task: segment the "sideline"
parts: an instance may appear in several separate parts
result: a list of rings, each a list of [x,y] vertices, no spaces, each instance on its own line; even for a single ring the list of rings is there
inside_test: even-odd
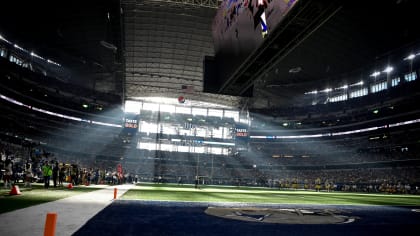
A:
[[[5,213],[0,215],[0,222],[2,223],[2,227],[0,227],[0,235],[17,236],[24,236],[43,235],[46,216],[48,212],[53,212],[57,213],[56,235],[71,235],[84,225],[86,222],[103,209],[113,202],[114,194],[114,188],[118,188],[117,195],[117,199],[121,197],[128,190],[134,186],[130,184],[125,185],[119,185],[109,186],[103,189],[86,193],[80,194],[66,198],[29,207]]]

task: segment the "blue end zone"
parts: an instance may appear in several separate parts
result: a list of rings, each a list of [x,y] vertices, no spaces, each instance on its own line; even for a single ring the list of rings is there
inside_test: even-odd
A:
[[[420,213],[412,211],[410,207],[357,206],[290,205],[271,205],[230,204],[185,203],[173,202],[148,201],[118,200],[114,202],[87,222],[84,226],[77,231],[74,235],[181,235],[265,235],[315,235],[319,236],[348,235],[360,236],[365,235],[419,235]],[[252,207],[272,209],[304,209],[316,212],[324,212],[323,215],[333,212],[338,213],[333,217],[340,217],[340,215],[346,215],[358,218],[354,222],[335,224],[295,224],[252,222],[233,219],[227,219],[206,214],[205,211],[209,206],[227,208],[247,208]]]

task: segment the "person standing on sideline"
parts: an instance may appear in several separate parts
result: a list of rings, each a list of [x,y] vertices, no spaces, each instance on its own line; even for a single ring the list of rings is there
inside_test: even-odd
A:
[[[5,172],[3,176],[4,186],[4,188],[12,188],[11,180],[13,175],[13,164],[11,159],[7,158],[5,161],[4,168],[5,166]]]
[[[33,176],[32,170],[32,166],[31,162],[27,161],[27,163],[25,165],[25,182],[24,186],[27,187],[31,188],[31,184]]]
[[[63,166],[60,168],[59,173],[59,185],[62,186],[63,186],[63,182],[65,181],[66,174],[65,176],[65,168],[63,163]]]
[[[52,173],[52,168],[48,162],[49,161],[45,161],[43,166],[42,169],[43,176],[44,180],[44,188],[48,189],[50,184],[50,180]]]
[[[59,165],[58,167],[59,163],[57,162],[55,162],[55,163],[52,170],[53,185],[55,189],[57,187],[57,183],[59,174]]]
[[[136,174],[134,179],[134,183],[138,183],[138,179],[139,181],[138,176],[137,174]]]
[[[199,177],[197,176],[195,176],[195,187],[197,190],[199,182]]]

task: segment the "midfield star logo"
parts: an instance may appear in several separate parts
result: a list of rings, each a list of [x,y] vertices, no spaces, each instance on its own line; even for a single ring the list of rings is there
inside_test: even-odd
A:
[[[260,208],[234,208],[210,207],[205,210],[206,214],[228,219],[240,220],[243,221],[267,223],[292,224],[342,224],[351,223],[360,217],[343,215],[344,212],[332,209],[282,209]],[[344,213],[348,214],[349,212]]]

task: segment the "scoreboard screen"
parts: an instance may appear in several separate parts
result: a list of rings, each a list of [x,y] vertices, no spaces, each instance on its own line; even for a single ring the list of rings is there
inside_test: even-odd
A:
[[[139,117],[138,115],[134,115],[126,114],[125,119],[124,117],[124,122],[123,127],[126,132],[133,133],[137,132],[137,131],[139,127]]]
[[[236,134],[236,138],[248,138],[249,134],[248,136],[248,129],[246,128],[236,128],[235,132]]]
[[[125,118],[124,128],[127,128],[138,129],[138,120],[134,119],[131,119]]]
[[[236,152],[246,152],[248,149],[249,133],[249,129],[248,125],[242,124],[236,124],[235,131],[235,148]]]
[[[235,131],[235,149],[240,152],[247,151],[248,147],[249,137],[249,126],[244,124],[236,124]]]

